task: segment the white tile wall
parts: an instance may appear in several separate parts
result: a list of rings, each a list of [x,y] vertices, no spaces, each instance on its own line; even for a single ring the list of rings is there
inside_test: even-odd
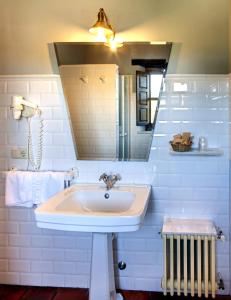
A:
[[[22,160],[14,160],[10,158],[10,149],[14,146],[23,146],[26,140],[26,122],[13,120],[9,109],[12,95],[19,94],[39,104],[44,112],[45,131],[43,169],[64,170],[74,166],[79,168],[80,175],[78,182],[96,182],[102,172],[119,172],[124,183],[148,183],[153,185],[152,197],[143,227],[138,232],[118,234],[114,244],[116,262],[122,260],[127,262],[127,269],[119,272],[116,267],[117,281],[120,287],[126,289],[149,290],[160,291],[160,279],[162,275],[162,241],[159,234],[164,216],[174,216],[200,218],[211,218],[224,230],[227,239],[224,243],[218,242],[217,266],[224,279],[226,288],[225,293],[229,293],[229,189],[228,120],[229,110],[228,77],[219,75],[168,76],[162,98],[149,162],[118,162],[76,161],[62,93],[58,76],[0,76],[0,170],[4,171],[11,167],[26,168],[26,162]],[[34,221],[33,210],[20,208],[4,208],[4,175],[1,175],[0,183],[0,283],[18,284],[87,287],[89,283],[89,271],[91,251],[91,234],[44,230],[37,228]],[[190,130],[195,137],[196,144],[200,135],[207,136],[210,147],[220,147],[225,151],[222,157],[184,157],[171,156],[168,151],[169,147],[168,143],[174,133]],[[187,85],[187,92],[174,92],[174,83],[182,83]]]

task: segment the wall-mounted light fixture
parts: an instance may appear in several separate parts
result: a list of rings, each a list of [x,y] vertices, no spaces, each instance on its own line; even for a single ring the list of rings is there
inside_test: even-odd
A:
[[[115,50],[119,47],[120,47],[124,46],[122,42],[118,42],[115,38],[115,32],[110,24],[106,14],[103,8],[100,8],[98,15],[98,18],[96,22],[89,30],[89,32],[97,36],[97,40],[103,42],[105,42],[105,45],[111,48],[111,50]]]
[[[114,32],[111,26],[105,13],[103,8],[100,8],[97,21],[89,30],[89,32],[97,36],[99,39],[100,40],[105,42],[106,40],[114,35]]]

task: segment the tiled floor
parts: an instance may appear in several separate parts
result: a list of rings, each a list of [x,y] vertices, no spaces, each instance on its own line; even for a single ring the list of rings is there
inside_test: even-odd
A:
[[[63,288],[41,287],[14,286],[8,285],[0,285],[0,300],[88,300],[88,289],[68,288]],[[193,299],[190,297],[176,297],[178,296],[172,297],[168,296],[164,297],[162,293],[153,292],[131,291],[121,291],[122,294],[125,300],[182,300],[186,300]],[[217,296],[216,299],[219,300],[231,300],[231,296]],[[200,298],[195,297],[194,300],[198,299]]]

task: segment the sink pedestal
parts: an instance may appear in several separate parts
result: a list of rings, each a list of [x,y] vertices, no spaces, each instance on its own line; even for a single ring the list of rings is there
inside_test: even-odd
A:
[[[113,256],[112,243],[112,233],[93,233],[92,242],[92,247],[91,270],[90,284],[89,295],[89,300],[122,300],[123,298],[121,294],[117,294],[115,289],[114,270]]]

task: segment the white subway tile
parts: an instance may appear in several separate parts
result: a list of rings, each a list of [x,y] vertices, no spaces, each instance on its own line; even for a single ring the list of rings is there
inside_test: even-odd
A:
[[[22,208],[18,208],[12,207],[14,208],[10,208],[8,213],[8,217],[10,221],[30,221],[30,213],[28,209]]]
[[[8,270],[8,260],[4,259],[1,259],[0,262],[0,272],[7,272]]]
[[[51,91],[51,83],[50,81],[42,80],[34,80],[29,82],[29,89],[30,93],[50,93]]]
[[[42,282],[41,284],[46,286],[59,287],[64,287],[64,277],[63,275],[51,274],[43,274],[42,277]]]
[[[67,118],[67,115],[66,115],[64,107],[62,107],[54,108],[56,107],[52,108],[52,118],[55,120],[62,120]]]
[[[70,274],[76,274],[76,268],[75,264],[74,264],[71,262],[54,262],[54,271],[55,273]]]
[[[18,131],[19,127],[17,123],[15,122],[13,122],[9,120],[5,121],[7,120],[0,120],[0,132],[12,132],[16,133]]]
[[[42,254],[42,259],[52,261],[59,261],[64,260],[64,250],[56,249],[58,247],[54,246],[56,248],[48,249],[50,248],[44,249],[42,249],[41,254],[42,252],[41,256]]]
[[[44,132],[53,133],[59,133],[63,131],[63,121],[61,120],[44,120],[43,123],[44,129],[43,127],[44,131]]]
[[[5,184],[0,182],[0,207],[5,208]]]
[[[74,167],[76,163],[76,159],[53,159],[52,162],[52,169],[55,170],[62,170],[64,171],[69,170],[69,169]]]
[[[63,158],[66,159],[72,159],[74,160],[76,156],[74,147],[71,145],[72,146],[64,145],[63,149],[64,153]]]
[[[84,250],[72,249],[74,250],[69,249],[67,250],[65,250],[65,260],[68,261],[80,261],[85,262],[90,260],[91,254],[89,251]]]
[[[44,158],[43,156],[40,169],[43,170],[58,170],[57,168],[53,167],[52,162],[52,160],[50,159],[44,159]]]
[[[10,108],[10,107],[12,103],[12,95],[10,94],[6,94],[0,93],[0,105],[1,107],[5,107]]]
[[[64,149],[63,147],[51,146],[44,146],[43,149],[43,158],[46,159],[61,159],[65,157],[64,153]]]
[[[140,290],[140,286],[142,286],[144,290],[149,291],[163,292],[163,291],[160,284],[160,278],[147,278],[143,277],[145,278],[137,278],[135,281],[135,286],[134,290]],[[125,285],[126,286],[126,283],[125,281]],[[127,288],[125,287],[125,289]],[[125,279],[126,281],[126,278]]]
[[[125,277],[119,276],[121,277],[116,276],[115,278],[116,284],[116,286],[122,288],[120,289],[129,290],[135,290],[135,282],[134,278]]]
[[[89,281],[89,276],[82,275],[78,275],[74,274],[76,275],[65,275],[64,279],[65,281],[64,285],[66,286],[64,287],[70,287],[77,288],[75,287],[82,288],[88,288],[90,280]]]
[[[4,233],[8,234],[13,233],[18,233],[18,226],[17,222],[0,222],[0,233]]]
[[[0,80],[0,92],[1,94],[6,93],[7,89],[7,82],[3,80]]]
[[[62,92],[62,87],[59,79],[55,80],[51,80],[50,82],[51,86],[51,92],[57,94]]]
[[[162,263],[163,255],[161,252],[137,252],[131,253],[130,251],[124,252],[125,251],[121,251],[117,252],[117,261],[125,261],[128,265],[132,264],[143,265],[152,265],[155,260],[156,264],[160,264]]]
[[[47,108],[43,107],[41,110],[42,113],[41,116],[43,120],[52,120],[53,118],[52,114],[52,110],[51,108]]]
[[[10,272],[30,272],[30,262],[23,260],[11,260],[9,261],[9,265],[8,267]]]
[[[8,110],[8,109],[4,107],[0,107],[0,119],[3,120],[7,120]]]
[[[8,163],[5,158],[3,159],[4,158],[0,158],[0,170],[3,171],[8,170],[9,169],[8,164]]]
[[[19,273],[20,275],[20,285],[24,285],[41,286],[42,284],[42,278],[41,274],[34,274],[30,272],[28,273]]]
[[[26,235],[9,235],[9,245],[12,246],[26,247],[31,245],[31,237]]]
[[[42,257],[41,250],[42,252],[41,248],[34,248],[30,246],[30,247],[27,248],[25,247],[19,249],[20,251],[20,259],[30,260],[34,261],[32,260],[37,260],[41,258]]]
[[[7,93],[11,93],[9,94],[16,93],[14,94],[19,95],[24,94],[21,96],[23,96],[29,92],[29,83],[27,81],[21,80],[10,80],[8,81],[7,82]]]
[[[20,134],[20,135],[16,133],[8,133],[7,135],[7,139],[8,145],[16,147],[17,146],[22,146],[20,147],[24,146],[25,147],[27,145],[28,137],[26,134]],[[13,150],[13,147],[12,148]]]
[[[6,234],[0,234],[0,246],[7,246],[8,244],[8,235]]]
[[[20,222],[19,227],[19,233],[22,234],[26,234],[30,235],[30,234],[32,235],[41,234],[41,229],[37,227],[36,223],[34,222],[24,222],[26,223]]]
[[[32,236],[31,241],[31,243],[32,247],[43,248],[53,247],[53,238],[48,236]]]
[[[76,239],[70,237],[60,236],[56,236],[58,237],[54,237],[54,246],[57,248],[65,248],[63,249],[70,248],[76,248],[77,244]]]
[[[7,284],[16,285],[20,284],[20,280],[19,279],[20,273],[10,272],[0,272],[0,280],[1,284]]]
[[[52,262],[42,261],[32,261],[31,264],[31,272],[40,273],[52,273],[53,271],[53,264]]]
[[[20,131],[21,136],[22,135],[28,136],[28,133],[29,125],[26,119],[24,118],[22,119],[21,119],[18,121],[12,121],[17,124],[17,135]]]
[[[163,271],[162,268],[162,266],[155,265],[155,269],[152,265],[138,265],[134,264],[132,265],[128,265],[126,269],[122,271],[120,271],[118,270],[121,275],[128,277],[128,276],[133,278],[140,277],[144,276],[148,278],[153,277],[151,278],[155,277],[159,278]]]
[[[0,259],[18,259],[19,257],[19,248],[17,247],[5,247],[1,246],[0,249]]]
[[[0,221],[6,221],[8,218],[7,210],[3,208],[0,208]]]
[[[66,146],[72,146],[73,144],[72,137],[68,135],[63,133],[59,133],[59,134],[54,133],[53,136],[53,145]]]
[[[89,262],[88,263],[82,262],[77,262],[75,266],[76,270],[77,273],[83,275],[81,274],[88,275],[90,274],[90,268],[91,266]]]
[[[27,168],[28,163],[26,159],[10,159],[6,162],[8,163],[7,166],[6,170],[11,170],[9,169],[15,168],[19,170],[26,170]],[[27,170],[32,170],[31,166],[28,167],[31,167]]]
[[[55,93],[41,93],[41,107],[49,107],[60,106],[62,105],[62,101],[61,96]]]

